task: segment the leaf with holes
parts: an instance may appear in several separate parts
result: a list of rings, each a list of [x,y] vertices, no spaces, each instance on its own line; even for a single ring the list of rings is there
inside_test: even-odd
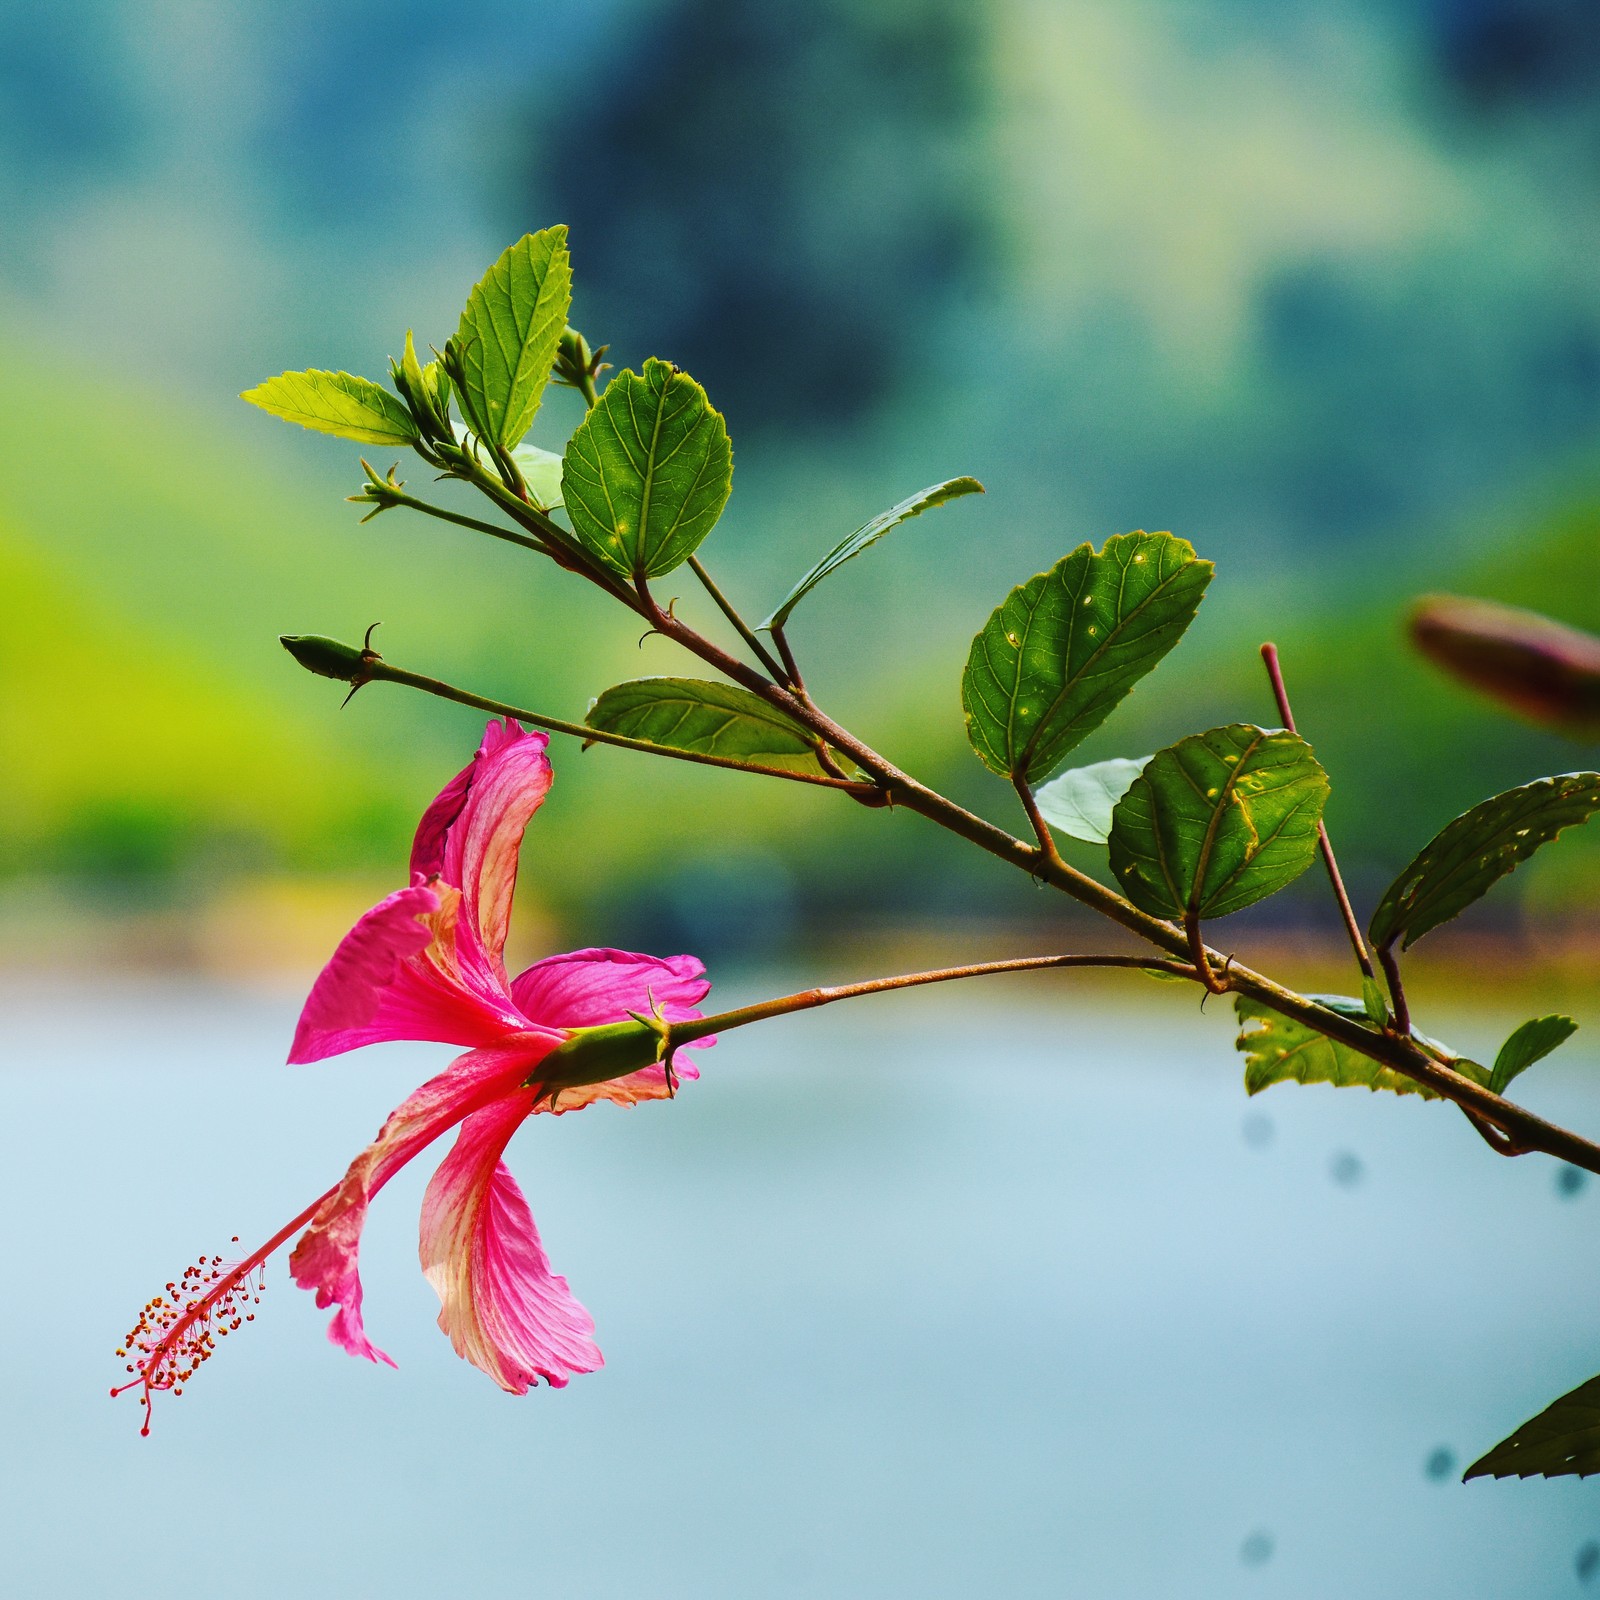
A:
[[[821,581],[871,545],[900,523],[959,496],[984,492],[983,485],[973,477],[960,477],[921,490],[875,517],[838,544],[795,584],[775,611],[758,626],[763,629],[781,629],[800,600]]]
[[[1476,1478],[1589,1476],[1600,1472],[1600,1375],[1562,1396],[1471,1465],[1464,1475],[1464,1481]]]
[[[718,519],[731,493],[732,454],[725,423],[697,382],[665,361],[650,359],[640,375],[626,370],[613,379],[567,445],[562,482],[564,503],[576,538],[605,565],[624,578],[657,577],[674,569],[693,553]]]
[[[813,737],[755,694],[730,684],[684,678],[658,677],[629,681],[606,690],[590,709],[586,720],[591,727],[664,746],[767,768],[822,773]]]
[[[1168,919],[1225,917],[1278,891],[1307,870],[1319,846],[1317,828],[1328,793],[1328,780],[1308,744],[1296,734],[1235,723],[1188,737],[1152,757],[1115,808],[1109,841],[1111,869],[1139,909]]]
[[[564,225],[528,235],[508,248],[472,290],[448,352],[459,370],[461,407],[473,432],[490,444],[510,448],[519,442],[535,419],[565,327],[571,300],[571,273]]]
[[[405,403],[367,379],[346,373],[313,369],[301,372],[286,372],[244,392],[241,398],[269,413],[307,428],[364,443],[408,446],[420,437]]]
[[[1545,778],[1492,797],[1452,820],[1412,861],[1385,893],[1368,928],[1373,944],[1384,948],[1399,940],[1403,949],[1465,909],[1542,845],[1556,838],[1563,829],[1585,822],[1600,806],[1600,772],[1578,772]]]
[[[1254,999],[1237,994],[1234,1007],[1241,1030],[1235,1047],[1246,1056],[1245,1087],[1250,1096],[1281,1082],[1322,1083],[1438,1099],[1438,1093],[1349,1046],[1324,1035]],[[1311,995],[1311,999],[1351,1021],[1364,1022],[1367,1016],[1365,1002],[1345,996]],[[1480,1065],[1457,1056],[1432,1040],[1424,1040],[1435,1052],[1445,1057],[1455,1070],[1483,1085],[1489,1075]]]
[[[1134,759],[1116,758],[1062,772],[1035,791],[1035,799],[1041,815],[1056,831],[1090,843],[1105,843],[1111,830],[1114,808],[1151,757]]]
[[[1497,1094],[1503,1094],[1512,1081],[1529,1067],[1550,1054],[1575,1033],[1578,1025],[1573,1018],[1558,1014],[1552,1014],[1527,1021],[1516,1029],[1503,1044],[1494,1063],[1489,1086]]]
[[[968,733],[976,753],[995,773],[1033,783],[1048,776],[1177,642],[1193,618],[1214,570],[1211,563],[1197,558],[1190,544],[1167,533],[1135,533],[1111,537],[1099,554],[1085,543],[1050,569],[1012,590],[973,641],[961,688]]]

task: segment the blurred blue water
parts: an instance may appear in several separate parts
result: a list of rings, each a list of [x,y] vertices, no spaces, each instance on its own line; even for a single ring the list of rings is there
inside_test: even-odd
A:
[[[969,1596],[1533,1596],[1578,1593],[1600,1505],[1593,1485],[1457,1483],[1462,1464],[1559,1391],[1597,1371],[1595,1189],[1563,1197],[1550,1163],[1495,1161],[1449,1110],[1317,1088],[1244,1101],[1225,1019],[1163,995],[1137,1024],[1067,994],[1018,1014],[941,999],[817,1015],[729,1037],[677,1103],[538,1121],[511,1150],[554,1259],[595,1314],[610,1367],[559,1392],[507,1398],[449,1351],[413,1253],[423,1169],[404,1175],[379,1202],[363,1254],[370,1327],[400,1371],[354,1363],[323,1342],[321,1315],[274,1264],[262,1315],[140,1439],[136,1405],[106,1400],[115,1344],[143,1300],[195,1252],[266,1234],[330,1181],[389,1107],[446,1052],[396,1047],[310,1069],[281,1067],[294,1002],[205,986],[12,983],[0,988],[7,1023],[0,1161],[9,1290],[0,1336],[0,1542],[12,1595],[139,1597],[192,1588],[241,1596],[475,1594],[503,1584],[528,1597]],[[1600,1127],[1600,1076],[1578,1049],[1528,1088],[1540,1108]]]

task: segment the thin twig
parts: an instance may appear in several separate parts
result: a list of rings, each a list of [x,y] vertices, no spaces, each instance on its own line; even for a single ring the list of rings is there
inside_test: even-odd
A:
[[[433,505],[397,489],[384,487],[382,504],[364,495],[347,497],[353,502],[360,504],[376,504],[380,510],[392,507],[405,507],[447,522],[554,557],[558,553],[546,542],[523,533],[504,528]]]
[[[688,564],[707,592],[765,669],[775,678],[783,678],[783,669],[723,593],[696,556],[690,555]]]
[[[1376,974],[1337,863],[1325,823],[1319,819],[1317,827],[1319,846],[1332,889],[1359,966],[1367,979],[1375,979]],[[1291,734],[1297,731],[1282,672],[1276,645],[1267,641],[1260,649],[1284,726]]]
[[[874,785],[839,779],[824,774],[777,768],[658,744],[555,718],[472,693],[439,680],[415,673],[376,657],[369,664],[363,682],[385,681],[401,684],[441,698],[498,715],[512,717],[532,727],[576,737],[587,743],[595,742],[684,761],[763,775],[858,794],[871,795],[875,793]]]

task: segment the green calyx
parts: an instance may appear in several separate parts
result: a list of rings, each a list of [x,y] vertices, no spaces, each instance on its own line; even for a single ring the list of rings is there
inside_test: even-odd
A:
[[[371,652],[328,637],[315,635],[291,636],[280,636],[280,643],[302,667],[315,674],[340,681],[355,684],[368,681],[375,656]]]
[[[572,1030],[569,1037],[541,1061],[530,1081],[555,1096],[562,1090],[612,1081],[661,1062],[668,1052],[669,1028],[664,1019],[633,1017],[628,1021]]]

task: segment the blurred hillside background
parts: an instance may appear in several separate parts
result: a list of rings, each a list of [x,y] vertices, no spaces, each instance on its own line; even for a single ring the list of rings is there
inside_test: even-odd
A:
[[[390,659],[567,718],[614,680],[681,665],[580,586],[512,549],[397,513],[357,524],[358,448],[288,428],[238,403],[238,392],[280,369],[326,365],[382,377],[408,326],[441,345],[473,280],[513,237],[558,220],[572,225],[576,323],[620,365],[667,355],[705,382],[735,440],[735,499],[702,554],[754,615],[840,535],[923,483],[972,472],[990,491],[911,523],[809,602],[793,634],[824,703],[915,770],[1002,818],[1015,804],[967,750],[957,691],[968,640],[1005,591],[1077,543],[1136,527],[1175,529],[1220,566],[1190,639],[1083,753],[1138,754],[1221,719],[1274,720],[1254,646],[1278,637],[1304,729],[1334,774],[1330,819],[1358,894],[1380,885],[1440,822],[1495,787],[1593,762],[1593,754],[1510,724],[1439,680],[1402,645],[1396,619],[1419,590],[1488,594],[1600,626],[1600,11],[1577,0],[1082,0],[463,0],[454,7],[348,0],[215,7],[178,0],[59,0],[51,8],[0,3],[0,594],[0,908],[13,958],[98,950],[183,961],[267,960],[338,933],[366,889],[393,885],[417,810],[472,747],[477,718],[378,686],[340,712],[338,687],[298,672],[275,643],[280,631],[358,636],[375,619]],[[864,813],[819,794],[556,742],[557,785],[523,869],[527,903],[571,939],[763,953],[844,926],[1044,914],[1039,898],[909,819]],[[1493,914],[1579,925],[1600,884],[1600,853],[1577,842],[1524,870]],[[534,441],[558,449],[580,412],[564,393],[541,411]],[[1323,919],[1309,900],[1273,915]]]

